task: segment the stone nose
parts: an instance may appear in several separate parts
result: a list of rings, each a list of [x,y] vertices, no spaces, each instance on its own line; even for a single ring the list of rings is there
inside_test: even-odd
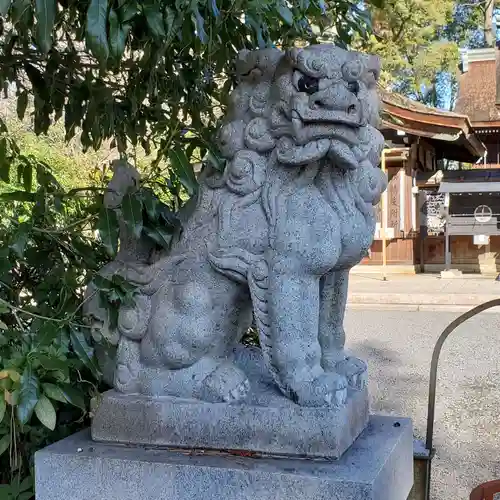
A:
[[[316,92],[309,97],[309,106],[311,110],[316,110],[326,112],[330,111],[351,117],[355,120],[361,120],[362,114],[361,103],[354,92],[341,83]]]
[[[309,103],[311,109],[319,109],[329,111],[343,112],[349,115],[358,115],[361,111],[361,105],[355,94],[342,84],[337,84],[317,92],[310,96]]]

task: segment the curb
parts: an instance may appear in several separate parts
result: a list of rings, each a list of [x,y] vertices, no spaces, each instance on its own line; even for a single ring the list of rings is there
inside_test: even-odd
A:
[[[355,292],[348,295],[348,305],[359,304],[367,305],[372,304],[377,306],[386,305],[424,306],[462,306],[469,309],[488,301],[498,298],[498,295],[488,294],[441,294],[437,295],[406,293],[357,293]]]
[[[347,310],[356,311],[356,310],[373,311],[393,311],[416,312],[449,312],[462,313],[470,311],[474,306],[455,305],[409,304],[364,304],[360,303],[352,304],[347,303]],[[500,314],[500,308],[492,308],[480,313],[483,314]]]

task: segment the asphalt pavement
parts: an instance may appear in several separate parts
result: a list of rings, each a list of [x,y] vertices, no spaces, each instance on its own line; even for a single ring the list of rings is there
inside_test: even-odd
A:
[[[480,315],[463,324],[450,336],[443,349],[439,367],[434,442],[436,453],[433,464],[432,500],[465,500],[476,485],[485,481],[500,478],[500,313]],[[348,348],[369,363],[372,412],[411,417],[414,423],[414,435],[424,439],[426,426],[429,370],[432,351],[439,334],[459,314],[450,312],[380,311],[348,309],[345,322]]]

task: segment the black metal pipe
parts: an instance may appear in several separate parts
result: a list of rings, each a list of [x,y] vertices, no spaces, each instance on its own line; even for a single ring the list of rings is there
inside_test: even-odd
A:
[[[444,343],[448,337],[456,328],[469,319],[478,314],[486,310],[496,306],[500,306],[500,299],[495,299],[477,306],[457,318],[448,325],[441,334],[434,348],[431,364],[429,385],[428,415],[427,419],[426,448],[432,457],[433,451],[433,437],[435,413],[437,374],[438,364],[441,351]],[[429,500],[430,488],[430,467],[429,465],[428,476],[426,479],[427,487],[426,499]]]

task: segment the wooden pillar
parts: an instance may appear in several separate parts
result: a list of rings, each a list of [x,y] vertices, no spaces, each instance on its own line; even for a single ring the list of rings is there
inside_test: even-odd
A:
[[[382,243],[382,273],[383,281],[387,281],[386,271],[387,259],[386,236],[386,225],[387,195],[387,189],[382,195],[380,200],[381,212]],[[386,151],[385,148],[382,152],[381,163],[381,169],[384,174],[386,174]]]

